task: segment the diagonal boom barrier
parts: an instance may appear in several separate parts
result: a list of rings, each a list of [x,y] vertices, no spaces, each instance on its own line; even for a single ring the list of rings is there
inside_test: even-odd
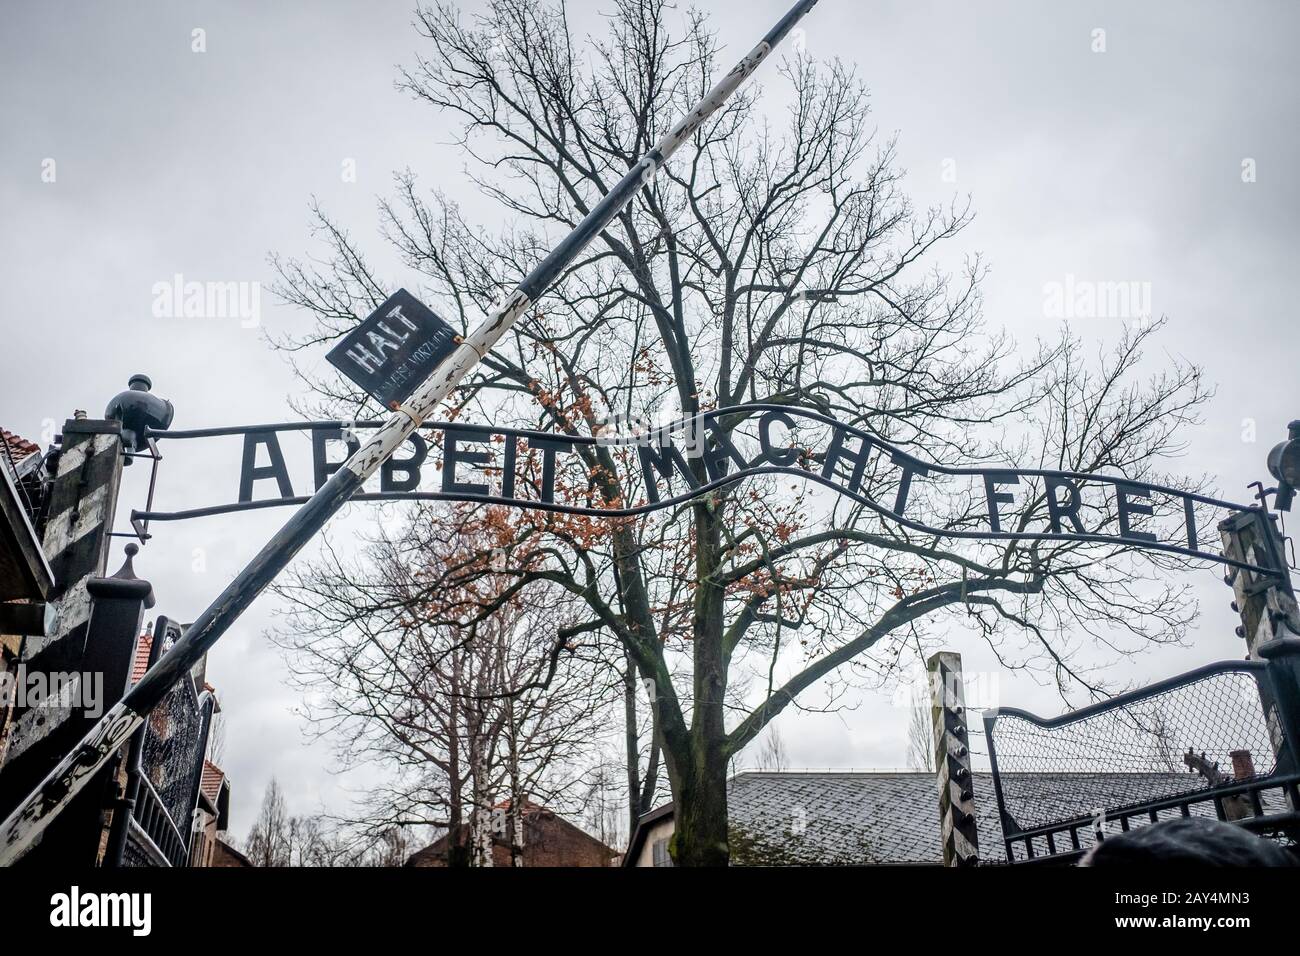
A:
[[[393,412],[376,431],[289,520],[190,627],[188,631],[96,725],[0,826],[0,864],[8,865],[21,856],[94,774],[127,739],[168,691],[197,662],[324,524],[437,408],[517,320],[656,174],[672,155],[726,101],[818,0],[800,0],[712,90],[657,143],[519,285],[435,368],[404,403],[393,402]]]

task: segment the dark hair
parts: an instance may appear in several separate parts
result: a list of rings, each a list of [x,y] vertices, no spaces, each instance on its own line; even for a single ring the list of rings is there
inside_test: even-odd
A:
[[[1262,866],[1296,866],[1296,857],[1274,841],[1257,836],[1240,826],[1204,818],[1182,818],[1142,827],[1108,838],[1094,846],[1081,861],[1082,866],[1170,865],[1212,867]]]

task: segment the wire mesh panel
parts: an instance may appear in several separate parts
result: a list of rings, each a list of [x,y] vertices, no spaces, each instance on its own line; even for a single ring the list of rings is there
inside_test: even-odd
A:
[[[190,681],[182,680],[150,714],[144,743],[143,766],[150,781],[171,818],[180,829],[188,826],[197,778],[200,772],[205,738],[205,716]]]
[[[1077,851],[1092,843],[1094,829],[1116,819],[1122,828],[1179,815],[1235,816],[1232,801],[1245,801],[1243,815],[1261,816],[1286,810],[1284,795],[1245,785],[1271,780],[1277,772],[1274,741],[1261,699],[1270,693],[1265,666],[1255,662],[1225,662],[1057,719],[1045,720],[1020,711],[1004,710],[985,718],[997,794],[1010,858],[1013,838],[1029,835],[1021,849],[1029,856]],[[1092,820],[1091,827],[1066,826]],[[1238,794],[1218,799],[1234,787]]]
[[[190,827],[200,779],[212,706],[211,698],[201,699],[196,690],[194,680],[188,676],[176,684],[151,712],[145,726],[141,762],[141,770],[169,819],[155,822],[157,826],[174,830],[172,837],[180,843],[182,851],[188,845]],[[180,636],[180,628],[168,621],[161,636],[162,645],[156,657],[163,655]]]

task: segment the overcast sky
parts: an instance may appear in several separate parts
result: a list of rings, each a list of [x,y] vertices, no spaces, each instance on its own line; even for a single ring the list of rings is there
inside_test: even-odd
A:
[[[264,334],[303,327],[305,320],[262,291],[258,328],[237,319],[156,318],[153,287],[172,278],[271,284],[268,253],[309,254],[308,207],[313,197],[378,255],[376,198],[388,191],[392,171],[407,167],[479,210],[440,117],[393,89],[397,63],[409,62],[421,42],[410,26],[412,2],[10,2],[0,36],[0,247],[4,369],[0,384],[0,424],[43,443],[76,407],[96,417],[133,372],[144,371],[177,407],[175,428],[286,420],[296,385]],[[1183,464],[1188,474],[1211,473],[1227,498],[1246,499],[1246,482],[1266,477],[1263,455],[1300,413],[1295,365],[1300,339],[1293,303],[1300,197],[1294,38],[1300,34],[1300,6],[1289,2],[1001,3],[821,0],[800,37],[811,55],[854,61],[871,88],[875,124],[900,134],[900,158],[918,203],[970,193],[979,217],[961,242],[993,266],[984,290],[988,320],[1026,338],[1057,328],[1042,308],[1045,283],[1076,280],[1149,282],[1152,309],[1171,320],[1160,346],[1201,365],[1218,390]],[[272,773],[284,784],[294,813],[345,805],[351,781],[334,776],[326,747],[305,745],[281,658],[265,639],[275,600],[265,597],[218,646],[209,665],[228,719],[225,765],[235,785],[233,830],[243,836]],[[136,569],[155,584],[159,613],[190,621],[288,514],[277,510],[158,526]],[[875,695],[841,716],[783,716],[781,728],[795,767],[903,766],[906,714]],[[1218,569],[1209,565],[1194,573],[1204,612],[1193,648],[1154,651],[1135,664],[1134,678],[1164,676],[1243,652]],[[164,506],[233,500],[238,478],[238,445],[213,444],[204,456],[169,446],[158,495]],[[783,11],[787,0],[715,0],[703,3],[730,55],[738,58]],[[1060,703],[1030,679],[1003,677],[1003,703],[1052,713]],[[1090,341],[1112,342],[1120,327],[1115,319],[1079,319],[1073,329]],[[124,487],[120,527],[130,507],[144,507],[139,466]],[[339,540],[375,516],[360,504],[330,532]],[[574,19],[598,31],[603,4],[574,0]],[[995,666],[973,643],[962,647],[970,671]],[[386,276],[392,289],[413,280],[395,267]],[[759,79],[776,84],[770,63]],[[193,51],[199,28],[207,49]]]

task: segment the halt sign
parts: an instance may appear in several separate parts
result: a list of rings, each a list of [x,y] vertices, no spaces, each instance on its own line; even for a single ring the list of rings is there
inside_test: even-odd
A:
[[[403,288],[390,297],[355,329],[343,338],[327,355],[328,361],[386,407],[404,401],[431,372],[458,347],[454,328]]]

